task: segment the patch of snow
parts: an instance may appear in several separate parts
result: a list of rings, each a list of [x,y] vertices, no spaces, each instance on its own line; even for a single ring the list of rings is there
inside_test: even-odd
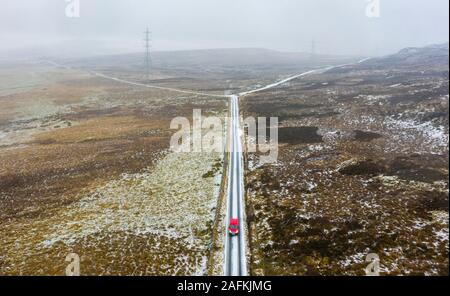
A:
[[[400,83],[396,84],[394,84],[389,86],[390,88],[394,88],[402,86],[402,84]]]
[[[307,188],[308,191],[312,191],[314,189],[318,186],[315,182],[307,182],[309,181],[306,182]]]
[[[131,232],[137,235],[155,235],[184,240],[185,244],[192,248],[202,247],[205,239],[192,234],[208,230],[207,221],[213,220],[217,197],[217,178],[204,178],[203,174],[207,173],[219,156],[215,153],[171,153],[158,163],[154,170],[135,174],[124,174],[121,179],[112,181],[101,187],[68,208],[64,213],[66,217],[65,221],[73,222],[54,225],[52,232],[42,242],[42,246],[48,246],[60,241],[70,244],[81,238],[103,231],[113,232],[118,231]],[[180,169],[181,165],[187,169]]]
[[[397,129],[404,130],[404,134],[400,134],[406,136],[409,131],[413,130],[421,134],[424,138],[427,143],[435,147],[442,148],[448,147],[449,139],[448,130],[446,130],[444,126],[435,126],[430,122],[418,123],[413,120],[400,120],[389,117],[384,121],[386,126],[391,129]]]
[[[352,265],[359,264],[365,261],[365,257],[368,255],[365,253],[356,253],[356,254],[349,256],[346,259],[339,261],[339,264],[343,267],[348,267]]]
[[[296,240],[291,240],[289,243],[289,245],[293,245],[298,243],[300,241]]]

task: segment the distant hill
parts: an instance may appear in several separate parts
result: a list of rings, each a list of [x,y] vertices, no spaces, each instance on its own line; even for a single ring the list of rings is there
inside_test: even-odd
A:
[[[440,44],[423,47],[411,47],[405,48],[394,54],[379,58],[374,58],[366,61],[362,64],[369,66],[411,66],[409,65],[418,66],[449,65],[449,43],[443,43],[445,44]]]
[[[158,69],[188,69],[192,71],[200,71],[205,68],[212,69],[225,69],[238,67],[245,71],[246,69],[261,70],[273,70],[274,67],[284,69],[295,69],[316,66],[330,65],[338,63],[343,63],[358,60],[354,57],[338,56],[320,55],[312,56],[306,53],[286,52],[257,48],[238,48],[236,49],[216,49],[173,51],[165,51],[153,52],[151,55],[152,63],[152,67]],[[73,64],[81,64],[96,67],[122,67],[125,65],[139,69],[144,66],[144,53],[136,53],[122,55],[90,57],[76,60],[66,61]]]
[[[160,63],[163,64],[173,63],[180,64],[192,64],[219,65],[224,66],[228,65],[233,66],[242,65],[240,66],[271,65],[286,65],[311,63],[310,62],[314,59],[322,61],[333,61],[342,57],[319,55],[313,58],[310,54],[294,52],[283,52],[272,50],[257,48],[242,48],[238,49],[217,49],[201,50],[185,51],[163,52],[155,52],[153,56],[156,64]]]

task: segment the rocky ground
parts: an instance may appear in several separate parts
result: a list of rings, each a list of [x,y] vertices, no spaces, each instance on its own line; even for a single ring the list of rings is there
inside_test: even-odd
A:
[[[247,202],[252,249],[251,270],[253,274],[278,275],[363,275],[368,264],[364,261],[369,253],[376,253],[380,258],[380,274],[385,275],[448,275],[449,234],[448,229],[448,176],[449,155],[448,146],[449,100],[448,45],[417,49],[406,49],[395,55],[333,69],[322,74],[305,77],[278,88],[249,96],[243,103],[244,115],[279,116],[279,160],[273,164],[259,165],[259,154],[250,154],[248,158],[247,189]]]

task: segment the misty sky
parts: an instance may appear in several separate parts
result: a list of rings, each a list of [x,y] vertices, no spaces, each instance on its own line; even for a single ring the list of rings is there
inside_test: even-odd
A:
[[[142,51],[143,32],[148,25],[153,33],[153,50],[169,50],[236,47],[261,47],[278,50],[310,52],[313,39],[317,53],[336,54],[376,55],[390,53],[405,47],[447,42],[449,31],[449,0],[380,0],[380,18],[370,18],[366,16],[367,0],[80,0],[80,18],[67,18],[65,12],[66,0],[0,0],[0,53],[11,55],[21,49],[50,49],[57,53],[90,55],[108,53],[137,52]]]

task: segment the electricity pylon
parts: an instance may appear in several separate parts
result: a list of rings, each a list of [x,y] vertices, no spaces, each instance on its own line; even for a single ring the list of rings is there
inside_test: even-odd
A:
[[[310,56],[312,61],[314,61],[316,56],[316,42],[314,38],[311,41],[311,51]]]
[[[146,73],[146,79],[149,80],[150,68],[151,61],[150,52],[151,33],[147,27],[146,31],[144,32],[145,36],[144,35],[145,49],[145,55]]]

